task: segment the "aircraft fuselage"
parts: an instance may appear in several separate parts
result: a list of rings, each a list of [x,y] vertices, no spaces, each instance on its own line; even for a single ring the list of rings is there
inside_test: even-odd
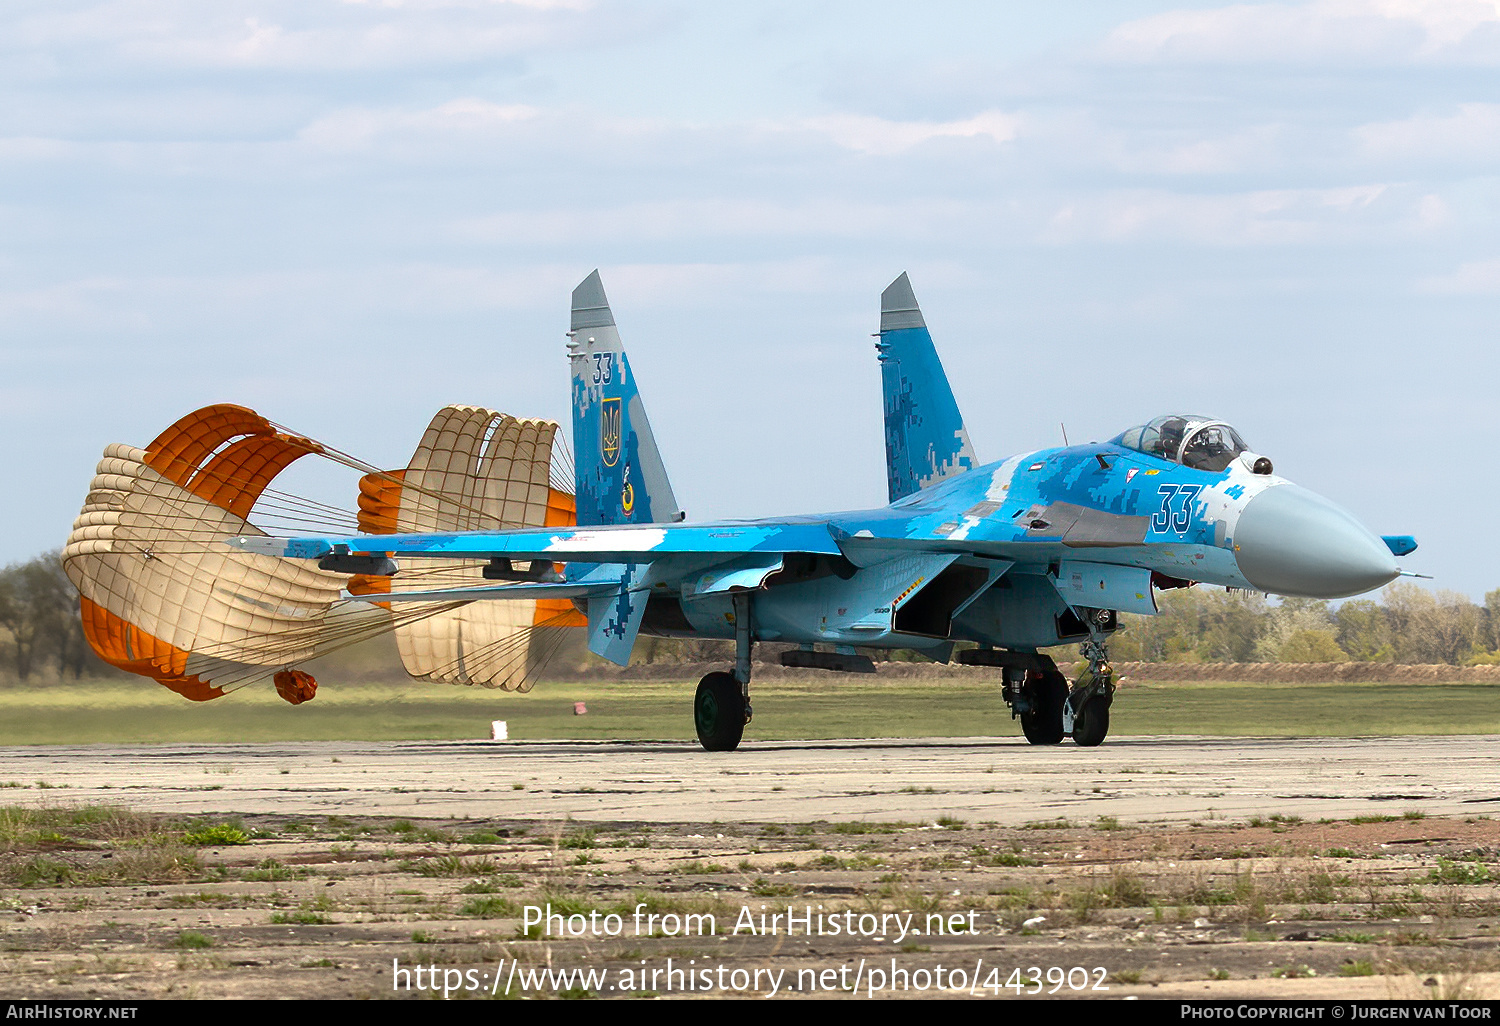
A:
[[[687,561],[706,557],[668,557],[653,566],[655,585],[645,627],[662,633],[734,637],[733,593],[753,590],[754,631],[757,640],[928,649],[959,640],[1029,650],[1087,635],[1075,609],[1155,612],[1152,587],[1197,582],[1279,594],[1331,598],[1371,591],[1399,573],[1388,547],[1336,505],[1269,473],[1255,473],[1253,453],[1212,473],[1108,443],[1035,450],[952,477],[883,508],[810,516],[807,522],[828,524],[846,560],[789,566],[790,558],[751,556],[707,566],[695,577]],[[1113,630],[1112,617],[1094,625]]]

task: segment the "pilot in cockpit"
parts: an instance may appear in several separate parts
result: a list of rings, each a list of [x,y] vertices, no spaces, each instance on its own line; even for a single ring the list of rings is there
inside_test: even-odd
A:
[[[1160,435],[1156,447],[1157,453],[1166,459],[1176,461],[1183,439],[1186,423],[1184,419],[1179,417],[1171,417],[1164,420],[1160,426]]]
[[[1240,452],[1247,448],[1230,426],[1221,424],[1211,424],[1200,428],[1191,436],[1183,450],[1182,461],[1184,465],[1207,471],[1218,472],[1226,468]]]
[[[1248,447],[1233,427],[1223,422],[1196,415],[1163,415],[1142,426],[1129,429],[1113,440],[1115,444],[1193,468],[1217,473],[1225,470],[1234,459],[1246,452]],[[1255,473],[1271,473],[1270,461],[1262,458],[1255,462]]]

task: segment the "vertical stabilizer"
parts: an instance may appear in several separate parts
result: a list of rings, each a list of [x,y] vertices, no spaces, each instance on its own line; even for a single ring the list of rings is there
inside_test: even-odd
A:
[[[571,363],[577,519],[579,526],[671,522],[682,519],[657,447],[597,270],[573,290],[569,351]]]
[[[877,345],[882,373],[889,498],[892,502],[945,479],[970,470],[976,465],[975,455],[955,399],[906,274],[902,273],[881,295],[880,341]]]

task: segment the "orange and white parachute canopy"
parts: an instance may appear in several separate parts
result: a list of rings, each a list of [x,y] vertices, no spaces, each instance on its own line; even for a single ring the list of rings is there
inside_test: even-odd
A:
[[[152,677],[188,698],[201,701],[223,695],[225,686],[275,674],[316,655],[325,636],[329,610],[339,599],[347,576],[317,569],[312,563],[243,553],[223,544],[229,537],[263,533],[245,519],[273,479],[292,462],[309,454],[326,454],[319,442],[278,431],[265,418],[244,407],[216,404],[179,419],[144,449],[119,444],[107,446],[62,557],[67,574],[80,592],[84,634],[100,658],[124,670]],[[278,687],[300,695],[312,678],[287,672]]]
[[[364,534],[438,532],[571,525],[576,522],[571,470],[566,452],[555,444],[558,425],[552,421],[521,419],[479,407],[449,406],[435,414],[405,471],[366,475],[360,483],[359,526]],[[494,600],[468,603],[399,603],[403,620],[393,628],[406,672],[418,679],[528,691],[539,669],[564,640],[565,629],[585,623],[568,600]],[[406,560],[397,578],[355,577],[349,589],[358,594],[484,586],[483,560]]]

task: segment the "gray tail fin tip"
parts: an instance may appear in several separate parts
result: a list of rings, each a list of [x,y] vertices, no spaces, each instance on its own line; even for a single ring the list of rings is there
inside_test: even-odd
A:
[[[925,322],[910,283],[905,271],[881,293],[881,317],[880,328],[882,332],[901,329],[925,327]]]
[[[597,268],[572,291],[571,312],[571,331],[577,331],[596,327],[613,326],[615,322],[606,297]]]

